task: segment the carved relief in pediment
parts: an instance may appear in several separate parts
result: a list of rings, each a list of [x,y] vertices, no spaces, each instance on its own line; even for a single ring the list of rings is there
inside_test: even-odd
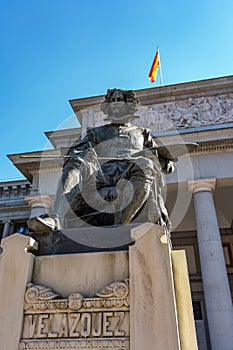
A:
[[[159,131],[185,128],[233,122],[233,94],[228,94],[228,95],[194,98],[190,98],[186,100],[153,105],[150,107],[140,106],[138,112],[140,118],[137,122],[137,124],[147,126],[153,131]]]
[[[149,106],[144,106],[140,105],[135,113],[136,119],[131,122],[136,125],[150,128],[152,132],[186,128],[228,123],[233,122],[233,94],[225,94],[227,95],[212,96],[208,97],[204,96],[196,98],[190,98],[174,102],[160,103]],[[89,109],[89,113],[85,113],[85,110],[79,112],[83,114],[82,121],[82,125],[84,129],[90,128],[102,125],[107,123],[105,118],[106,116],[100,111],[98,106]]]

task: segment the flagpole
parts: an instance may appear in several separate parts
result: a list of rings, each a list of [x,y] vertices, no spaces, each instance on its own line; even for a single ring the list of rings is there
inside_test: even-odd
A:
[[[162,68],[160,55],[159,48],[158,46],[157,48],[159,55],[159,65],[160,79],[160,85],[163,86],[163,81]]]

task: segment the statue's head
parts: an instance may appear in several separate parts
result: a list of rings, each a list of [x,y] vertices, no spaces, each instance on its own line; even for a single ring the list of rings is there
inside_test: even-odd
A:
[[[114,88],[116,89],[108,89],[106,94],[105,99],[101,105],[101,111],[108,116],[107,120],[111,119],[114,122],[127,122],[138,117],[134,115],[134,114],[140,101],[136,97],[134,92],[131,90],[124,90]]]

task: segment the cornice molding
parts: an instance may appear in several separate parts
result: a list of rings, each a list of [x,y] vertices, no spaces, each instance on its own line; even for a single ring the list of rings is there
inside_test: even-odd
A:
[[[230,144],[221,143],[223,144],[214,144],[206,146],[201,146],[195,150],[191,153],[190,154],[191,156],[195,156],[198,154],[204,155],[212,153],[216,154],[217,153],[228,152],[232,152],[233,150],[233,143],[228,143]]]
[[[0,183],[0,200],[7,200],[11,201],[14,200],[19,200],[23,198],[25,196],[23,195],[29,194],[31,189],[31,184],[28,182],[24,181],[23,180],[21,184],[19,181],[12,181],[12,183],[10,182]]]

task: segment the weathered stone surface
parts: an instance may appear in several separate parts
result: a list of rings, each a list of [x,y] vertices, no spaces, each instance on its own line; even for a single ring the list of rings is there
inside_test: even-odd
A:
[[[121,281],[128,277],[128,253],[125,251],[121,251],[117,252],[89,253],[81,254],[59,255],[35,257],[35,262],[32,282],[39,285],[48,286],[54,290],[63,297],[67,297],[72,293],[76,291],[87,297],[91,297],[99,290],[114,281]]]
[[[14,234],[2,240],[1,245],[3,251],[0,255],[0,317],[1,321],[0,334],[0,346],[1,350],[17,350],[19,341],[21,336],[21,331],[23,319],[24,296],[26,284],[31,281],[32,275],[34,256],[30,253],[26,253],[25,249],[30,249],[34,241],[32,238],[18,234]]]
[[[162,350],[160,349],[173,350],[180,349],[177,321],[175,298],[170,253],[170,249],[167,243],[162,243],[161,238],[165,238],[164,232],[163,228],[149,223],[147,223],[132,230],[132,237],[135,241],[135,244],[129,248],[129,265],[130,287],[130,329],[131,349],[136,350],[140,350],[144,349],[151,350]]]

